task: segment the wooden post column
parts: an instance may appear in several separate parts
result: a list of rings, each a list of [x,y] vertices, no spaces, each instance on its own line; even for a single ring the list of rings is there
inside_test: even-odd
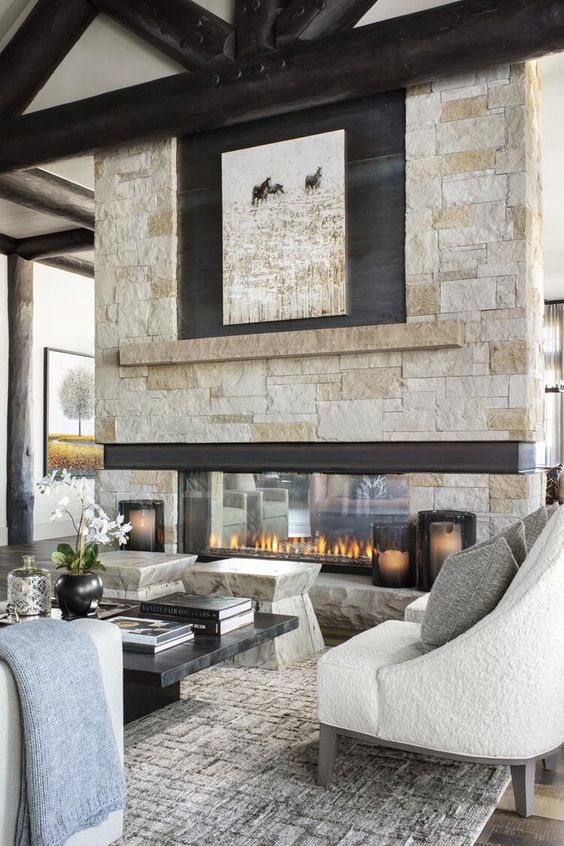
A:
[[[33,542],[34,480],[32,432],[32,421],[33,403],[32,399],[33,281],[33,263],[11,254],[8,258],[8,327],[9,349],[8,372],[7,489],[6,509],[7,513],[8,544],[21,544]]]

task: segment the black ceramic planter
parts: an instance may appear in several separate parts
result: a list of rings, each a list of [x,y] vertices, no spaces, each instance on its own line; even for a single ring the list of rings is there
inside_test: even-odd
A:
[[[54,587],[57,603],[64,617],[84,617],[96,611],[103,594],[103,583],[98,573],[91,573],[79,575],[74,575],[70,573],[63,573],[57,580]]]

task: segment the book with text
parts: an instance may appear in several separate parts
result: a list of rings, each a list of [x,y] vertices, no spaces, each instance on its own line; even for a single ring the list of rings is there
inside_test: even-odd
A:
[[[215,595],[208,596],[187,594],[180,592],[141,602],[140,607],[141,613],[162,616],[180,618],[187,620],[205,620],[217,622],[251,611],[254,606],[254,602],[251,598],[231,597]]]

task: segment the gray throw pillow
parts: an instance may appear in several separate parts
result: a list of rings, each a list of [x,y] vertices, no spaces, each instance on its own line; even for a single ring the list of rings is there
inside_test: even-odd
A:
[[[447,558],[441,569],[430,593],[421,629],[421,639],[426,652],[439,647],[465,632],[494,610],[518,571],[518,566],[505,538],[497,538]]]
[[[526,541],[526,533],[524,523],[519,520],[506,528],[489,539],[478,544],[474,545],[473,549],[482,548],[492,543],[491,542],[500,538],[504,538],[507,542],[518,566],[522,565],[528,553]]]
[[[523,519],[523,523],[525,528],[526,543],[527,547],[527,552],[531,551],[532,547],[548,523],[547,508],[543,506]]]
[[[550,521],[553,516],[557,513],[560,507],[560,503],[556,502],[551,505],[546,507],[547,516],[547,520]]]

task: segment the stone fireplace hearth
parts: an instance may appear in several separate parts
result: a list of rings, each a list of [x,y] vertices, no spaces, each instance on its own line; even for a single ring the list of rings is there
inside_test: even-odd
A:
[[[106,446],[106,468],[97,475],[101,504],[112,512],[121,498],[157,498],[165,500],[166,548],[174,552],[184,540],[178,535],[179,472],[208,469],[234,472],[308,469],[305,458],[293,467],[271,466],[279,458],[277,448],[289,444],[314,456],[316,448],[331,448],[337,458],[351,447],[362,447],[359,464],[339,472],[407,473],[409,515],[430,508],[470,510],[478,514],[478,539],[534,509],[542,500],[542,475],[520,473],[533,468],[530,459],[520,464],[518,456],[542,439],[543,393],[541,348],[542,318],[539,159],[538,72],[534,64],[498,68],[408,89],[406,103],[406,232],[405,275],[407,320],[403,324],[180,340],[177,331],[178,221],[176,140],[100,154],[96,164],[97,439]],[[230,448],[261,448],[261,461],[239,465],[223,461]],[[218,450],[217,463],[196,456],[207,448]],[[409,448],[435,458],[424,464]]]

